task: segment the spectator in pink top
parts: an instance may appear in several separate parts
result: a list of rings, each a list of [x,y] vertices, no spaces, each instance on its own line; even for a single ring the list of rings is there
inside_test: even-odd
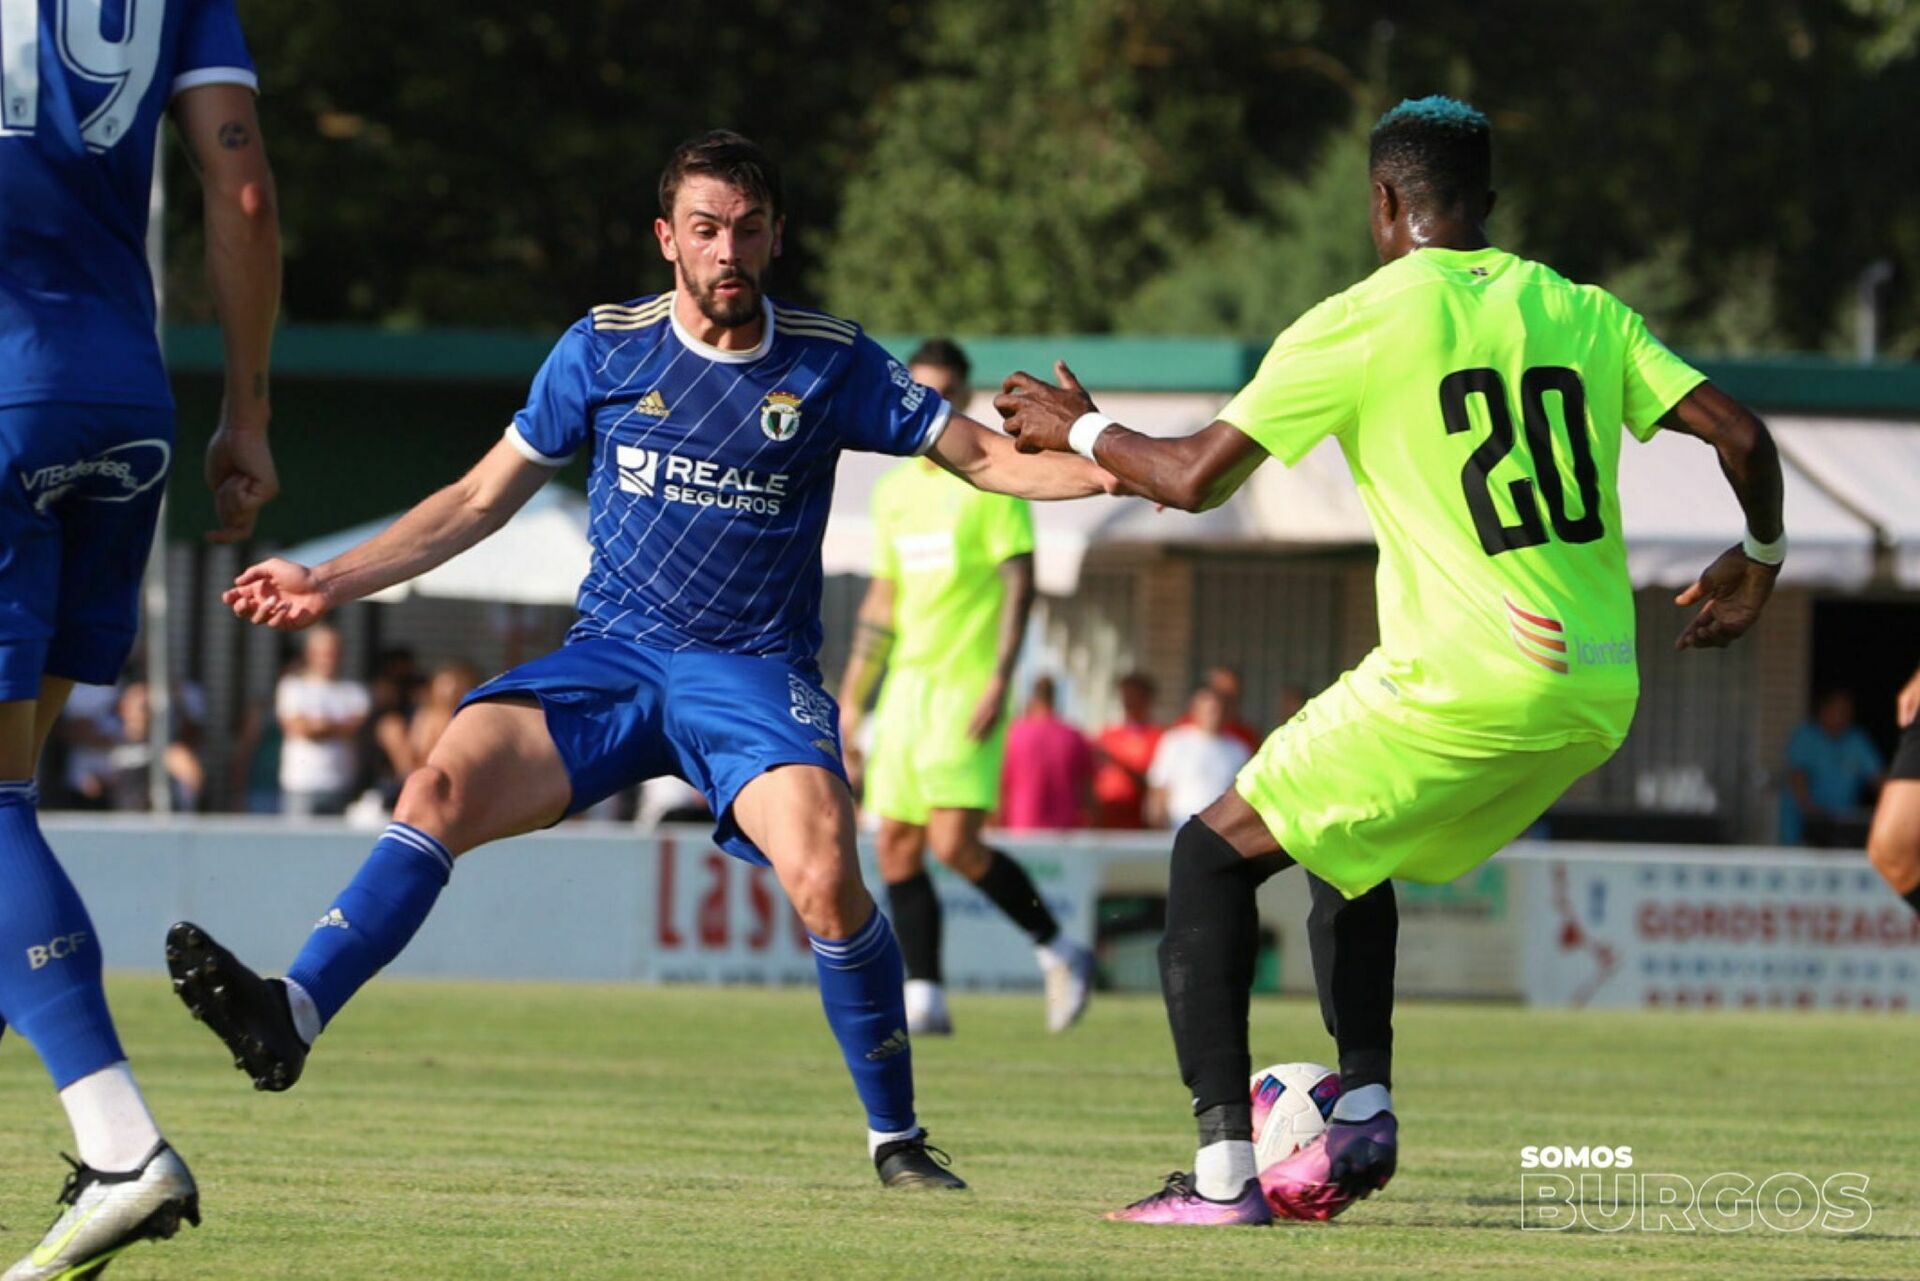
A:
[[[1003,767],[1002,823],[1008,830],[1061,830],[1085,827],[1091,808],[1091,786],[1096,766],[1093,750],[1079,731],[1056,716],[1055,683],[1049,675],[1036,678],[1024,713],[1009,727]]]

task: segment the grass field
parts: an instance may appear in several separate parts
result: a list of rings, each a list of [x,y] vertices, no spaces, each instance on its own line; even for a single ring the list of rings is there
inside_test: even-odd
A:
[[[141,1246],[112,1267],[112,1278],[331,1278],[950,1277],[1423,1276],[1608,1277],[1920,1277],[1920,1019],[1870,1016],[1545,1013],[1500,1007],[1412,1005],[1399,1017],[1403,1169],[1388,1191],[1331,1224],[1208,1233],[1104,1224],[1097,1214],[1151,1190],[1162,1172],[1190,1162],[1191,1132],[1157,1000],[1107,997],[1069,1037],[1045,1037],[1037,997],[959,997],[959,1037],[916,1045],[924,1121],[976,1190],[939,1196],[884,1193],[873,1179],[853,1098],[811,992],[378,983],[329,1032],[303,1083],[288,1096],[256,1095],[154,978],[115,981],[114,1004],[151,1098],[199,1175],[208,1222],[166,1246]],[[1717,1171],[1867,1172],[1873,1220],[1858,1234],[1521,1232],[1519,1150],[1525,1143],[1632,1144],[1637,1169],[1703,1178]],[[24,1253],[50,1218],[68,1136],[36,1060],[11,1036],[0,1050],[0,1263]],[[1286,999],[1256,1006],[1256,1056],[1323,1058],[1331,1051],[1311,1003]]]

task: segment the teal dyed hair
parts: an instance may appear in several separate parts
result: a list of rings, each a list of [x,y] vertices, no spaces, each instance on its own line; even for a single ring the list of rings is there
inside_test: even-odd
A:
[[[1404,100],[1383,115],[1370,133],[1370,171],[1376,179],[1387,183],[1414,205],[1432,210],[1477,213],[1491,186],[1491,126],[1486,116],[1471,105],[1443,95]]]
[[[1431,95],[1418,99],[1405,99],[1382,115],[1375,126],[1375,131],[1403,121],[1466,132],[1490,132],[1490,122],[1484,114],[1468,103],[1442,95]]]

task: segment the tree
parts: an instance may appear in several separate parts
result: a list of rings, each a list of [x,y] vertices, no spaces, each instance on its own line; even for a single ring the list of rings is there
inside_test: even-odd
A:
[[[1220,0],[1197,4],[1157,0],[1094,0],[1038,5],[1006,0],[945,0],[932,6],[926,71],[877,102],[868,119],[872,145],[845,190],[839,226],[823,264],[823,287],[832,305],[876,328],[1008,332],[1110,328],[1120,307],[1200,228],[1249,203],[1263,155],[1309,156],[1323,124],[1344,114],[1340,89],[1318,81],[1285,81],[1261,96],[1244,92],[1272,55],[1310,34],[1320,19],[1319,5]],[[1273,140],[1249,152],[1249,136]]]
[[[779,282],[790,291],[808,280],[818,239],[831,220],[864,104],[913,69],[914,9],[883,0],[803,6],[760,0],[725,5],[662,5],[640,0],[563,0],[539,5],[473,0],[453,15],[428,6],[350,2],[330,5],[245,4],[243,17],[260,72],[262,125],[281,189],[289,319],[416,325],[560,327],[590,305],[669,285],[651,234],[659,167],[678,140],[712,127],[738,128],[766,145],[784,169],[793,232]],[[171,303],[179,318],[206,318],[211,308],[200,280],[196,202],[180,200],[172,227]],[[191,179],[176,167],[175,191],[191,191]]]
[[[1350,128],[1329,138],[1322,156],[1304,181],[1295,183],[1278,174],[1267,174],[1259,184],[1260,207],[1248,215],[1222,215],[1210,234],[1176,256],[1175,263],[1141,287],[1115,312],[1116,327],[1132,333],[1263,335],[1275,334],[1324,297],[1345,290],[1379,265],[1367,228],[1367,141],[1364,129]]]
[[[758,136],[784,163],[791,206],[787,256],[774,283],[786,295],[821,300],[877,329],[1269,332],[1309,296],[1339,288],[1366,268],[1365,246],[1344,230],[1364,126],[1399,97],[1446,91],[1473,98],[1496,122],[1497,239],[1545,259],[1569,275],[1660,295],[1646,304],[1672,336],[1754,349],[1832,344],[1862,269],[1883,257],[1897,264],[1887,328],[1894,350],[1920,349],[1920,171],[1888,136],[1920,100],[1920,4],[1913,0],[1612,0],[1331,3],[1327,0],[852,0],[837,4],[472,0],[454,21],[428,8],[350,0],[332,6],[246,5],[249,34],[263,73],[262,121],[283,189],[290,319],[556,328],[588,305],[666,285],[651,235],[657,167],[679,138],[721,124]],[[173,312],[206,317],[192,200],[175,202]]]

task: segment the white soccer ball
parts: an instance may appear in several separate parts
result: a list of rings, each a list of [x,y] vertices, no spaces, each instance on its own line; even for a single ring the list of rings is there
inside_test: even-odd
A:
[[[1340,1093],[1340,1074],[1324,1065],[1306,1062],[1276,1064],[1252,1074],[1250,1087],[1255,1148],[1258,1169],[1263,1172],[1273,1165],[1288,1158],[1326,1130],[1328,1118]]]

